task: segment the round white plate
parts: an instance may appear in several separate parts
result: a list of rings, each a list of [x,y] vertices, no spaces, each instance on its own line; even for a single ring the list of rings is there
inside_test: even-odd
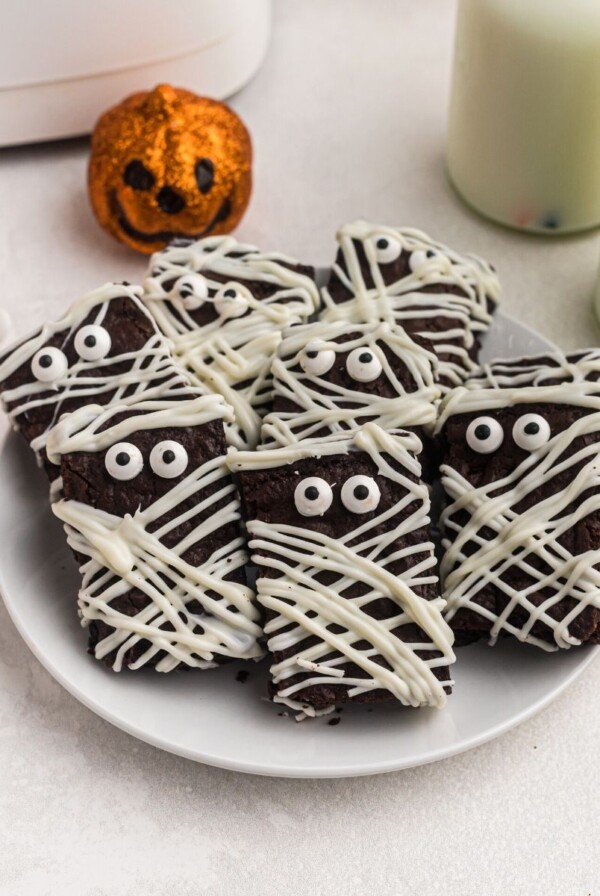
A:
[[[479,745],[537,713],[570,684],[597,655],[597,649],[586,648],[550,654],[516,643],[504,643],[492,649],[480,644],[461,649],[454,669],[455,691],[442,711],[393,707],[352,707],[333,717],[339,724],[331,726],[331,716],[298,724],[280,715],[282,709],[263,700],[267,676],[266,662],[251,668],[245,683],[236,679],[240,666],[228,666],[208,672],[170,675],[130,673],[114,674],[86,654],[86,634],[79,626],[75,610],[79,576],[59,523],[48,509],[46,481],[18,436],[10,435],[0,456],[0,585],[8,611],[26,643],[53,676],[80,701],[102,717],[140,739],[191,759],[239,771],[278,776],[323,777],[364,775],[400,769],[441,759]],[[484,359],[545,350],[551,343],[500,313],[484,344]]]

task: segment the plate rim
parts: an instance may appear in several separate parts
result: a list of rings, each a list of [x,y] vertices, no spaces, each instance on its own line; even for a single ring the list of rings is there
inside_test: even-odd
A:
[[[172,754],[200,763],[240,773],[282,778],[311,779],[362,777],[417,767],[450,758],[478,747],[513,729],[539,713],[562,694],[598,657],[600,645],[590,645],[583,648],[585,654],[573,669],[553,688],[523,709],[481,732],[452,744],[405,756],[399,761],[384,760],[347,764],[333,768],[329,765],[306,767],[287,764],[275,768],[255,761],[233,759],[203,750],[193,749],[170,742],[160,735],[152,734],[116,714],[91,697],[57,666],[30,635],[26,625],[18,610],[18,603],[9,598],[3,571],[0,567],[0,594],[10,618],[27,647],[46,670],[67,692],[93,713],[134,738]],[[511,327],[516,326],[536,339],[544,339],[550,349],[556,348],[550,340],[503,312],[497,311],[495,320]],[[6,449],[7,440],[11,434],[10,429],[2,441],[2,452]]]

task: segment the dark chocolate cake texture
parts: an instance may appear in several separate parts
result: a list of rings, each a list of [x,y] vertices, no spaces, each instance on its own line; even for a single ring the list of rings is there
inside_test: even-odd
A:
[[[564,354],[557,352],[485,365],[477,374],[445,398],[437,428],[445,455],[441,471],[447,505],[442,516],[444,554],[441,566],[443,593],[447,601],[445,616],[462,643],[486,637],[492,644],[506,634],[546,650],[575,647],[585,642],[600,642],[600,349]]]
[[[79,561],[83,581],[78,600],[82,624],[89,629],[90,652],[114,669],[152,667],[164,673],[179,668],[209,668],[232,658],[257,659],[262,655],[260,613],[244,580],[248,557],[241,529],[239,496],[225,462],[226,446],[223,422],[233,419],[231,409],[216,395],[195,396],[191,392],[188,400],[160,399],[127,406],[83,408],[63,418],[53,429],[47,444],[51,461],[62,464],[63,498],[52,506],[56,516],[63,521],[69,543]]]
[[[173,342],[175,355],[196,382],[210,391],[222,395],[234,409],[235,421],[227,426],[227,438],[235,447],[252,448],[259,442],[261,418],[270,405],[272,394],[271,363],[286,325],[305,322],[319,306],[319,294],[314,279],[314,270],[280,253],[259,251],[256,247],[239,243],[231,236],[206,238],[196,242],[176,243],[152,256],[144,285],[146,302],[163,333]]]
[[[448,666],[454,661],[453,634],[441,615],[444,602],[439,598],[433,546],[429,537],[429,497],[416,455],[421,446],[417,435],[400,431],[387,433],[372,422],[350,434],[340,433],[320,440],[299,442],[291,446],[255,452],[231,452],[227,459],[232,470],[240,474],[253,562],[258,566],[257,599],[266,611],[265,633],[271,660],[271,697],[297,712],[297,719],[328,713],[341,704],[396,701],[407,706],[442,706],[452,685]]]
[[[142,288],[110,283],[78,299],[61,319],[47,324],[3,354],[0,360],[0,387],[3,405],[13,425],[31,445],[53,481],[58,478],[58,468],[47,461],[45,448],[48,435],[61,416],[91,403],[105,405],[138,402],[141,396],[152,398],[168,392],[189,391],[189,380],[172,358],[169,343],[158,330],[153,319],[140,300]]]
[[[500,285],[495,271],[486,261],[473,254],[461,254],[414,228],[390,227],[359,220],[342,226],[337,235],[339,248],[327,287],[322,290],[323,307],[322,316],[329,320],[341,319],[368,322],[383,320],[401,325],[413,338],[430,340],[439,360],[438,381],[444,390],[460,384],[476,366],[481,338],[488,329],[500,295]]]
[[[413,340],[399,327],[386,323],[362,324],[345,321],[327,322],[322,320],[311,324],[290,327],[285,332],[272,368],[274,387],[273,410],[263,421],[261,446],[284,445],[333,433],[355,429],[372,420],[386,430],[409,427],[433,427],[440,391],[435,382],[436,356]]]

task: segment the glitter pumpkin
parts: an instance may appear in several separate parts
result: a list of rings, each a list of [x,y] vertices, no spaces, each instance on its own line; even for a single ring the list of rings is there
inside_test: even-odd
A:
[[[197,238],[230,232],[241,219],[250,199],[252,150],[249,133],[240,118],[224,104],[169,85],[159,85],[153,91],[133,94],[102,115],[93,132],[88,181],[89,194],[93,210],[101,226],[118,240],[143,253],[149,254],[163,247],[177,237]]]

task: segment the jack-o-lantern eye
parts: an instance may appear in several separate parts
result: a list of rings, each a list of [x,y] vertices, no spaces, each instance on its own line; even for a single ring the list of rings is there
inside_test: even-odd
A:
[[[214,182],[214,164],[209,158],[202,158],[195,164],[195,176],[198,188],[203,195],[209,192]]]
[[[143,191],[151,189],[155,182],[154,176],[143,164],[139,159],[134,159],[126,166],[123,177],[125,184],[136,190]]]

